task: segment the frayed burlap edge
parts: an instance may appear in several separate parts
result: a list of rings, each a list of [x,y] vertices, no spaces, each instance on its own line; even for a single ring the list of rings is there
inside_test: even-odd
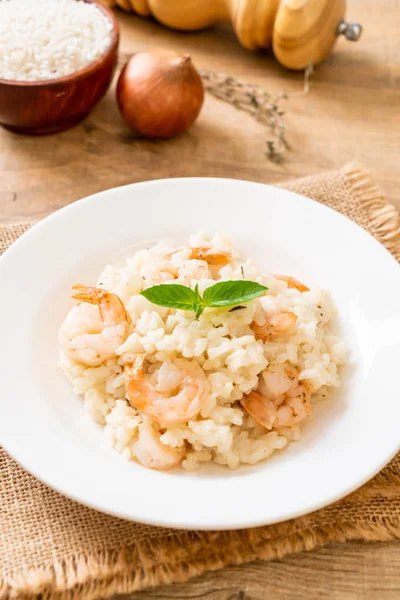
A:
[[[345,183],[349,189],[349,191],[365,211],[365,219],[368,225],[367,229],[385,246],[398,261],[400,261],[400,214],[396,207],[387,201],[382,191],[374,182],[371,175],[360,162],[354,162],[347,165],[342,169],[345,176]]]
[[[352,540],[377,541],[388,541],[400,538],[398,521],[391,523],[389,519],[377,519],[372,522],[335,523],[327,527],[316,526],[285,535],[270,540],[270,531],[264,528],[242,531],[214,532],[178,532],[168,538],[168,549],[164,540],[146,540],[113,556],[100,551],[97,556],[88,557],[83,554],[57,564],[46,570],[33,570],[20,574],[19,578],[0,582],[1,597],[22,600],[36,598],[43,600],[92,600],[117,594],[129,593],[145,588],[165,584],[184,582],[207,571],[220,569],[228,565],[241,564],[255,560],[269,560],[282,558],[287,554],[313,550],[329,543],[341,543]],[[187,555],[187,547],[191,547],[191,554]]]
[[[362,164],[356,161],[346,165],[339,170],[324,173],[325,182],[320,175],[314,175],[277,185],[281,187],[306,196],[311,196],[310,191],[314,192],[315,188],[319,188],[319,199],[313,192],[312,197],[341,212],[357,223],[377,239],[400,262],[400,214],[397,208],[387,201],[382,191],[375,183],[371,174]],[[344,196],[341,189],[328,200],[325,195],[333,185],[339,185],[348,192]],[[350,197],[354,201],[353,205],[349,204]]]
[[[170,534],[167,545],[165,538],[141,541],[117,553],[102,549],[88,557],[84,552],[54,564],[46,569],[31,569],[11,578],[0,578],[0,599],[31,600],[35,598],[46,600],[93,600],[119,593],[128,593],[148,587],[185,581],[206,571],[219,569],[228,565],[241,564],[257,559],[266,560],[279,559],[288,554],[311,550],[333,542],[344,542],[349,540],[386,541],[400,538],[400,525],[397,518],[367,516],[363,519],[342,522],[315,523],[307,527],[302,521],[282,523],[278,525],[250,530],[218,532],[178,532]],[[388,203],[363,166],[357,163],[352,163],[341,170],[345,184],[358,205],[366,213],[358,217],[359,223],[374,235],[400,261],[400,218],[397,209]],[[307,187],[312,178],[296,181],[296,191],[302,193],[301,182]],[[29,224],[9,226],[20,233],[28,228]],[[363,495],[363,489],[356,494]]]

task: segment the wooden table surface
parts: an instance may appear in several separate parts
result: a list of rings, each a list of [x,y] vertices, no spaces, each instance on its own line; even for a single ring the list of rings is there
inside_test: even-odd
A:
[[[361,41],[353,44],[340,39],[333,54],[314,72],[311,93],[289,102],[287,108],[287,133],[291,148],[283,165],[274,165],[258,154],[251,155],[251,143],[259,153],[260,143],[251,138],[251,125],[245,122],[250,132],[246,156],[242,152],[242,138],[225,148],[217,159],[207,163],[205,150],[201,175],[235,176],[236,168],[245,173],[246,178],[269,182],[289,179],[338,167],[353,159],[361,160],[374,174],[390,201],[400,208],[399,182],[400,126],[400,0],[349,0],[347,17],[363,23],[364,31]],[[131,141],[121,123],[115,124],[118,116],[110,93],[84,124],[61,135],[38,139],[17,136],[3,130],[0,134],[0,196],[2,222],[37,219],[67,203],[99,190],[144,178],[154,164],[163,175],[194,175],[197,167],[174,158],[174,141],[163,146],[142,141],[142,154],[131,154]],[[376,544],[354,543],[334,546],[268,563],[255,563],[205,575],[191,582],[131,595],[132,600],[171,598],[206,598],[210,600],[312,599],[326,598],[343,600],[357,598],[382,600],[400,598],[400,545],[393,543]],[[241,80],[259,84],[269,91],[300,91],[303,76],[285,70],[268,54],[254,54],[240,47],[228,26],[218,26],[202,32],[185,34],[169,31],[152,21],[121,14],[122,49],[128,52],[152,46],[163,46],[190,53],[197,66],[225,72]],[[203,133],[215,125],[206,107],[202,123],[187,136],[186,150],[198,145]],[[221,138],[226,137],[222,122],[219,129],[212,132]],[[169,162],[164,159],[160,147],[170,154]],[[126,161],[132,155],[132,164]]]
[[[231,125],[234,109],[207,99],[201,118],[187,135],[180,139],[160,143],[143,141],[135,143],[119,117],[111,91],[83,124],[63,134],[39,139],[17,136],[0,129],[0,198],[3,221],[15,221],[28,218],[37,219],[69,202],[106,188],[153,177],[200,175],[238,177],[271,183],[335,168],[355,159],[361,160],[371,170],[391,201],[400,208],[399,185],[400,37],[400,0],[349,0],[347,17],[363,23],[364,31],[361,40],[355,44],[340,38],[333,53],[315,72],[310,93],[305,97],[293,98],[287,101],[286,128],[291,148],[283,165],[274,165],[265,159],[265,139],[249,117],[243,114]],[[299,92],[302,88],[302,74],[288,72],[274,60],[270,53],[256,54],[241,48],[228,25],[220,26],[194,33],[173,32],[152,21],[121,13],[122,50],[129,52],[154,46],[163,46],[190,53],[197,67],[225,72],[241,80],[255,83],[272,92]],[[210,160],[206,141],[218,149]],[[189,161],[192,153],[197,160]]]

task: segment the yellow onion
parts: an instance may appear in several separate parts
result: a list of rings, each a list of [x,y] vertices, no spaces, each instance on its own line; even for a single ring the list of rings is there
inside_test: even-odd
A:
[[[149,137],[167,138],[178,135],[186,131],[194,122],[198,116],[204,100],[204,93],[202,81],[200,76],[194,67],[189,56],[180,56],[173,52],[166,50],[156,49],[135,54],[124,67],[119,78],[117,88],[117,99],[120,111],[127,123],[138,132]]]

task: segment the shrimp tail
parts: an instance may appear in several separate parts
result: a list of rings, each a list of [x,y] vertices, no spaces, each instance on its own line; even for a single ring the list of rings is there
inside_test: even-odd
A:
[[[104,293],[104,290],[100,290],[99,288],[86,286],[81,284],[75,284],[72,289],[71,297],[82,302],[87,302],[91,304],[97,305],[101,298]]]
[[[144,374],[144,366],[146,358],[146,354],[137,354],[133,362],[125,365],[125,375],[127,382],[133,379],[135,380],[143,378]]]
[[[213,266],[217,266],[221,267],[227,265],[231,261],[232,257],[229,253],[215,253],[212,249],[204,247],[191,247],[190,249],[189,260],[201,260],[207,262],[208,265]],[[182,249],[178,249],[166,255],[166,258],[170,258]]]
[[[284,281],[287,285],[288,289],[296,289],[302,293],[310,291],[310,289],[305,285],[294,278],[290,276],[280,275],[275,274],[274,277],[280,281]]]
[[[87,286],[80,284],[75,284],[72,288],[71,297],[81,302],[86,302],[98,306],[101,316],[105,323],[117,324],[118,323],[129,323],[130,321],[128,313],[126,311],[123,303],[117,295],[106,290],[95,287]]]
[[[241,404],[248,414],[264,427],[269,430],[273,428],[276,417],[276,410],[272,401],[256,391],[254,391],[243,397],[240,402]]]
[[[126,398],[132,407],[137,408],[134,398],[137,398],[137,394],[143,393],[144,375],[144,366],[146,358],[146,354],[137,354],[132,363],[126,364],[124,368],[124,376],[126,391]]]
[[[224,266],[230,263],[231,257],[230,255],[223,253],[216,253],[211,250],[212,249],[199,247],[191,248],[191,253],[190,258],[193,259],[203,260],[207,262],[211,266]]]

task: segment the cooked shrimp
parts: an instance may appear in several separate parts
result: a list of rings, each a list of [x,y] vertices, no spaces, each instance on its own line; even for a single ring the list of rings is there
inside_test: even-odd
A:
[[[133,444],[132,449],[138,461],[145,467],[161,470],[169,469],[179,464],[183,457],[185,448],[176,448],[163,444],[160,440],[160,433],[155,431],[147,425],[141,424],[138,429],[139,433],[138,441]]]
[[[212,266],[223,266],[228,265],[232,257],[226,253],[215,253],[210,249],[201,247],[191,248],[190,259],[194,259],[203,260]]]
[[[174,425],[187,422],[196,417],[200,411],[207,392],[207,381],[204,372],[196,362],[183,359],[175,359],[170,363],[171,369],[170,376],[171,382],[168,388],[176,392],[174,395],[164,396],[150,381],[144,370],[145,355],[137,355],[132,366],[125,368],[125,374],[126,396],[131,405],[147,416],[164,425]],[[163,368],[169,364],[164,362]]]
[[[268,429],[290,427],[301,422],[311,414],[312,408],[310,399],[311,395],[308,385],[298,379],[298,374],[295,368],[291,366],[278,364],[269,366],[261,375],[258,391],[253,391],[241,400],[242,407],[261,425]]]
[[[294,278],[290,276],[278,275],[274,275],[275,278],[282,281],[286,282],[289,289],[296,289],[301,292],[305,292],[310,291],[309,288]]]
[[[146,270],[148,271],[145,278],[148,283],[156,284],[179,279],[189,287],[192,279],[198,280],[211,277],[208,266],[215,266],[220,267],[224,266],[230,262],[231,258],[228,254],[220,254],[214,253],[210,248],[189,248],[190,252],[186,259],[185,270],[185,275],[182,275],[178,265],[172,261],[173,257],[185,248],[181,248],[169,253],[158,259],[153,261],[154,263],[152,268]],[[187,261],[193,261],[191,264]]]
[[[153,261],[153,264],[149,263],[151,264],[147,267],[146,277],[146,281],[149,283],[156,284],[160,283],[161,284],[167,281],[171,281],[177,279],[179,275],[179,270],[176,266],[172,264],[170,258],[165,257]]]
[[[221,267],[227,265],[230,261],[232,257],[227,253],[218,253],[214,252],[211,248],[201,247],[190,247],[190,253],[187,260],[201,260],[207,262],[208,265],[213,266],[219,266]],[[183,249],[178,249],[166,256],[170,257],[179,252]]]
[[[116,350],[125,340],[127,334],[129,319],[123,304],[118,296],[108,291],[93,287],[87,287],[79,284],[72,287],[72,298],[79,300],[79,304],[73,307],[61,327],[59,333],[59,340],[65,355],[71,360],[91,366],[98,366],[113,356]]]
[[[259,325],[254,322],[252,322],[250,326],[255,335],[256,339],[260,339],[264,342],[272,340],[288,332],[293,327],[297,320],[297,317],[291,312],[283,312],[271,316],[267,316],[264,325]]]

